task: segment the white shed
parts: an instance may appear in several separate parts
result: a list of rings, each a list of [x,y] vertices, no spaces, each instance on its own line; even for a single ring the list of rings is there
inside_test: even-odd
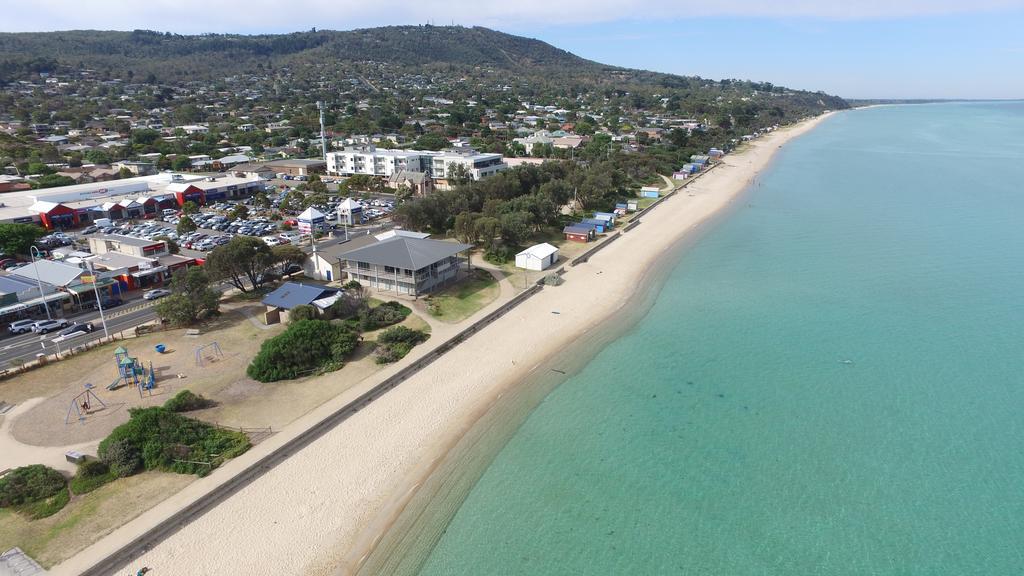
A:
[[[558,258],[558,249],[552,245],[547,243],[543,243],[529,247],[516,255],[516,266],[530,270],[543,270],[554,264]]]

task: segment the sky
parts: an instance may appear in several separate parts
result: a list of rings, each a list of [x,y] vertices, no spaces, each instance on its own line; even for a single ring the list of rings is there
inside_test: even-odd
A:
[[[1024,0],[774,0],[514,0],[373,0],[202,0],[90,0],[86,3],[66,0],[0,0],[0,32],[82,29],[129,30],[138,28],[181,33],[282,33],[316,28],[342,30],[387,25],[419,24],[481,26],[543,40],[588,59],[616,65],[711,78],[751,79],[801,89],[819,90],[849,98],[1024,98]]]

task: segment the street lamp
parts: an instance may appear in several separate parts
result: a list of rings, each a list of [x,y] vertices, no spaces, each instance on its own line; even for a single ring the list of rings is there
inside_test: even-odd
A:
[[[95,273],[92,261],[88,259],[87,263],[91,276],[100,317],[103,326],[105,338],[109,340],[110,337],[103,310],[100,294],[98,290],[98,284],[97,277]]]
[[[48,305],[46,301],[38,269],[37,259],[39,258],[41,254],[37,247],[31,244],[30,249],[30,255],[33,261],[34,273],[36,277],[42,303],[48,320],[53,320]]]

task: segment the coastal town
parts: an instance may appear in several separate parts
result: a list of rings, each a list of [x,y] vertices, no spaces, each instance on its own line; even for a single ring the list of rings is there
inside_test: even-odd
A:
[[[426,404],[462,395],[466,403],[437,410],[461,421],[482,400],[517,381],[601,317],[615,314],[634,287],[626,280],[706,219],[729,204],[785,140],[808,128],[825,106],[781,108],[793,93],[771,85],[706,83],[732,95],[688,108],[678,95],[605,90],[545,97],[525,79],[519,84],[467,84],[465,76],[415,74],[383,64],[300,91],[286,89],[305,80],[293,71],[175,82],[44,64],[5,83],[0,94],[0,322],[4,326],[0,388],[0,477],[51,486],[48,495],[0,503],[0,547],[35,572],[107,574],[136,561],[163,538],[196,538],[204,532],[177,531],[185,506],[201,506],[213,522],[226,509],[211,504],[234,491],[232,479],[244,475],[255,488],[266,471],[300,462],[287,456],[345,429],[350,418],[386,396],[400,401],[412,381],[451,382],[415,399]],[[453,365],[482,353],[475,346],[507,345],[510,364],[451,379]],[[495,341],[470,336],[511,322],[535,327]],[[530,357],[526,338],[554,319],[562,323]],[[362,526],[390,509],[379,502],[356,513]],[[361,478],[383,489],[389,465]],[[395,426],[437,426],[441,421],[412,418]],[[353,531],[345,548],[369,552]],[[206,556],[203,572],[215,571],[217,553]],[[491,380],[472,395],[464,387]],[[405,455],[427,449],[405,443]]]

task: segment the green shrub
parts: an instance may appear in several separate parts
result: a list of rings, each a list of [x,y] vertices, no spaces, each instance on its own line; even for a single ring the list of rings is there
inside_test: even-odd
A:
[[[130,410],[130,420],[114,429],[109,436],[100,443],[99,452],[104,461],[110,463],[112,471],[118,472],[113,463],[112,454],[133,456],[147,470],[164,470],[182,473],[205,475],[225,459],[232,458],[246,451],[250,445],[248,438],[243,433],[219,429],[206,423],[185,417],[161,407]],[[131,468],[130,462],[123,468],[135,471],[139,467]]]
[[[109,435],[99,446],[98,454],[103,462],[107,464],[111,472],[118,477],[127,477],[139,471],[143,464],[139,449],[126,438],[120,438],[112,440]]]
[[[173,412],[187,412],[207,408],[216,404],[214,402],[200,395],[195,394],[186,389],[181,391],[164,404],[164,408]]]
[[[117,475],[113,472],[105,462],[98,460],[87,460],[79,465],[76,475],[72,479],[70,483],[71,489],[75,494],[84,494],[92,491],[99,487],[116,479]]]
[[[289,311],[289,322],[292,323],[298,322],[304,320],[312,320],[317,318],[317,313],[315,307],[311,305],[297,305]]]
[[[363,309],[359,314],[360,326],[365,331],[373,330],[398,323],[402,321],[411,313],[410,309],[396,301],[390,301],[381,304],[375,308]]]
[[[487,262],[500,265],[513,259],[516,251],[506,246],[497,246],[488,249],[485,251],[484,258]]]
[[[356,280],[350,280],[341,287],[345,290],[358,290],[362,289],[361,283]]]
[[[66,487],[53,496],[36,502],[24,505],[19,508],[19,512],[30,520],[35,520],[45,518],[57,513],[70,501],[70,494]]]
[[[304,320],[290,324],[287,330],[281,334],[265,341],[254,359],[247,369],[247,375],[262,382],[269,382],[287,379],[292,379],[318,371],[327,371],[339,369],[358,344],[358,335],[345,326],[331,323],[323,320]]]
[[[375,361],[379,364],[391,363],[399,360],[408,354],[414,346],[425,341],[429,338],[429,333],[410,329],[403,326],[396,326],[384,331],[377,339],[377,347],[375,351]]]
[[[36,464],[15,469],[0,479],[0,508],[12,507],[29,519],[44,518],[57,512],[65,506],[70,499],[65,478],[60,472],[46,466]]]

